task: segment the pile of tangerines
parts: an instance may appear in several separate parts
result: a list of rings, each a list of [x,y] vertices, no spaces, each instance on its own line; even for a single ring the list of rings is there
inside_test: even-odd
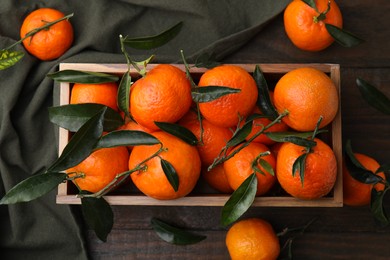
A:
[[[160,141],[160,145],[142,145],[131,147],[122,146],[98,149],[79,164],[66,171],[70,173],[82,173],[84,177],[72,180],[79,189],[95,193],[107,186],[117,175],[142,165],[142,169],[130,175],[133,182],[141,192],[153,198],[162,200],[179,198],[188,195],[201,177],[212,187],[222,193],[233,193],[251,174],[256,173],[257,183],[257,196],[266,195],[277,182],[290,195],[300,199],[315,199],[325,196],[332,190],[337,173],[337,161],[331,147],[316,136],[317,130],[330,124],[338,112],[339,100],[337,89],[331,79],[324,72],[308,67],[292,70],[279,79],[272,91],[261,95],[253,76],[247,71],[237,65],[223,65],[207,70],[194,85],[184,71],[172,65],[157,65],[141,78],[135,81],[130,90],[128,114],[118,109],[118,86],[116,82],[97,84],[72,84],[70,104],[94,103],[103,104],[122,114],[126,123],[117,130],[135,130],[149,133]],[[325,23],[342,28],[341,12],[334,1],[305,1],[295,0],[290,3],[284,12],[284,25],[288,37],[298,48],[308,51],[317,51],[327,48],[334,40],[325,29]],[[47,8],[42,8],[30,14],[23,23],[20,34],[24,45],[28,52],[42,60],[52,60],[58,58],[70,48],[73,41],[73,27],[60,11]],[[232,259],[277,259],[280,250],[277,237],[269,223],[260,219],[246,219],[238,222],[231,227],[226,237],[226,244]],[[344,164],[343,171],[343,185],[344,203],[353,206],[369,204],[372,188],[383,190],[383,184],[374,185],[364,184],[351,177]],[[193,90],[210,86],[224,86],[238,91],[208,101],[193,101]],[[161,130],[156,122],[177,124],[191,131],[198,140],[194,146],[176,136]],[[268,135],[272,132],[311,132],[306,139],[311,141],[310,145],[301,145],[294,142],[277,142]],[[363,154],[355,154],[357,160],[368,170],[376,172],[380,165],[373,159]],[[271,100],[277,115],[273,118],[265,114],[260,105],[264,98]],[[178,184],[174,188],[164,172],[164,167],[172,167],[177,174]],[[232,145],[235,136],[244,133],[243,129],[250,129],[245,135],[246,139]],[[248,241],[255,246],[248,248]],[[378,174],[385,179],[384,173]]]

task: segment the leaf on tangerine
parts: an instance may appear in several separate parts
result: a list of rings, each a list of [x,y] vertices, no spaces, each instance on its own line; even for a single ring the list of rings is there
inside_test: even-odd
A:
[[[95,84],[113,82],[117,82],[120,78],[117,76],[105,73],[97,72],[86,71],[72,70],[62,70],[56,72],[47,74],[47,77],[59,82],[79,83],[88,84]]]
[[[353,34],[336,26],[329,24],[326,23],[325,26],[330,35],[334,38],[337,43],[344,47],[353,47],[358,45],[364,41]]]
[[[222,86],[208,86],[204,87],[197,87],[192,89],[191,93],[193,101],[197,103],[203,103],[212,101],[226,95],[231,94],[239,93],[241,90],[239,89]]]
[[[292,171],[292,176],[295,177],[296,172],[299,172],[299,174],[302,186],[303,188],[304,182],[305,169],[306,163],[306,159],[308,155],[309,154],[305,152],[297,158],[293,164]]]
[[[175,169],[172,164],[168,161],[164,159],[161,158],[161,166],[165,175],[175,192],[177,192],[179,188],[179,178]]]
[[[132,83],[131,74],[130,76],[130,71],[128,71],[122,76],[118,89],[117,96],[117,100],[118,108],[123,112],[124,112],[127,117],[130,118],[129,105],[130,107],[130,90]]]
[[[162,122],[154,122],[156,125],[158,127],[163,131],[173,135],[179,138],[185,142],[191,145],[197,145],[198,141],[197,137],[188,129],[180,125],[172,123]]]
[[[388,217],[385,211],[384,204],[383,206],[384,197],[386,193],[389,189],[389,187],[386,188],[386,189],[382,191],[377,191],[374,187],[371,191],[371,195],[370,210],[372,213],[376,221],[382,226],[387,226],[390,222]]]

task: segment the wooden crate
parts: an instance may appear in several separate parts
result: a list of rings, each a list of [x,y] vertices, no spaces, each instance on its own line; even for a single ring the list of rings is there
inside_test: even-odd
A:
[[[330,194],[320,199],[314,200],[303,200],[297,199],[285,194],[256,197],[252,206],[281,207],[343,207],[342,178],[342,156],[341,123],[341,113],[340,108],[332,124],[328,126],[328,132],[325,137],[326,141],[332,148],[336,156],[338,167],[338,173],[336,182],[334,187]],[[124,188],[116,191],[111,194],[106,195],[105,198],[111,205],[142,205],[165,206],[223,206],[228,199],[230,195],[226,194],[219,194],[201,183],[186,197],[174,200],[158,200],[145,196],[139,192]],[[336,64],[258,64],[263,72],[271,88],[277,80],[287,72],[294,69],[302,67],[312,67],[320,70],[329,75],[334,82],[340,95],[340,67]],[[127,71],[127,64],[96,64],[74,63],[61,63],[59,69],[62,70],[77,70],[99,72],[121,75]],[[76,192],[73,183],[68,182],[59,185],[56,201],[59,204],[80,204],[80,199],[76,197]],[[60,105],[69,104],[71,84],[67,83],[60,83]],[[60,128],[59,133],[59,154],[61,154],[69,139],[69,133],[67,130]],[[191,75],[196,79],[206,70],[202,68],[191,68]],[[256,64],[236,64],[251,73],[254,71]],[[148,64],[149,71],[158,64]],[[184,65],[174,64],[178,67],[184,70]],[[131,72],[137,77],[136,70]]]

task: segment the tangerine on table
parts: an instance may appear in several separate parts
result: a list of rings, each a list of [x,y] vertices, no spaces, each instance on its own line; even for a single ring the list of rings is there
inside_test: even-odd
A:
[[[208,102],[200,103],[199,107],[202,114],[207,120],[213,124],[223,127],[232,127],[237,125],[241,116],[243,118],[249,115],[255,106],[258,94],[258,90],[255,82],[252,76],[247,71],[240,67],[235,65],[222,65],[207,71],[202,75],[198,84],[199,87],[212,86],[223,86],[238,89],[240,89],[240,92],[223,96],[215,100]]]
[[[121,147],[103,148],[95,151],[88,157],[79,164],[65,171],[68,173],[84,173],[86,177],[82,178],[76,178],[74,181],[77,186],[82,190],[86,190],[94,193],[99,191],[107,185],[119,174],[128,170],[128,165],[129,153],[126,147],[119,146]]]
[[[259,154],[270,150],[264,144],[251,142],[249,145],[241,150],[231,158],[224,162],[223,164],[226,176],[231,187],[235,190],[251,175],[254,171],[252,167],[252,163]],[[257,166],[264,174],[256,173],[257,180],[258,182],[256,195],[259,196],[264,194],[270,190],[276,181],[276,177],[267,171],[258,163]],[[272,154],[261,157],[264,160],[269,163],[272,168],[275,169],[276,161],[274,155]]]
[[[338,6],[333,0],[330,0],[330,10],[325,14],[326,18],[323,20],[318,21],[318,16],[328,8],[328,0],[317,0],[315,1],[318,11],[308,5],[301,0],[293,0],[286,8],[284,14],[284,27],[288,37],[297,48],[308,51],[319,51],[325,49],[334,42],[333,38],[328,32],[325,26],[325,23],[334,25],[342,29],[343,22],[342,15]]]
[[[158,130],[159,128],[155,125],[154,121],[173,123],[179,120],[189,109],[192,103],[191,90],[190,84],[184,72],[175,66],[166,64],[162,64],[155,67],[148,72],[146,76],[136,81],[131,88],[130,97],[130,112],[136,122],[152,130]]]
[[[292,70],[281,77],[274,88],[274,104],[279,113],[288,112],[288,115],[282,118],[282,121],[292,128],[298,131],[313,131],[320,117],[323,117],[320,125],[320,129],[332,122],[338,111],[339,103],[338,92],[336,87],[332,80],[323,72],[317,69],[305,67]]]
[[[280,253],[280,246],[278,238],[270,223],[260,218],[250,218],[248,219],[240,220],[231,226],[226,235],[226,245],[229,253],[232,260],[239,260],[243,259],[250,260],[272,260],[277,259]]]
[[[109,107],[118,112],[117,99],[117,93],[118,87],[117,83],[113,82],[108,83],[94,84],[89,84],[77,83],[73,85],[71,92],[70,104],[95,103],[101,104]]]
[[[202,143],[197,145],[202,164],[205,167],[210,166],[218,155],[227,142],[232,136],[232,131],[227,128],[217,126],[211,123],[206,119],[202,119],[202,129],[203,127]],[[190,110],[179,122],[179,124],[187,128],[200,140],[201,134],[200,124],[197,117],[196,113]]]
[[[373,188],[379,191],[384,190],[385,186],[381,182],[375,185],[362,183],[355,179],[351,176],[349,171],[343,162],[343,198],[344,204],[351,206],[362,206],[369,205],[371,198],[371,191]],[[380,166],[378,162],[374,159],[366,155],[358,153],[354,153],[357,160],[368,170],[375,173]],[[381,172],[377,174],[386,180],[385,173]]]
[[[295,176],[292,175],[292,171],[293,165],[297,158],[305,152],[305,148],[301,146],[291,143],[283,143],[278,152],[276,167],[276,176],[282,188],[288,193],[294,197],[301,199],[317,199],[324,196],[330,192],[335,184],[337,173],[337,162],[333,150],[325,143],[316,137],[314,140],[317,144],[312,149],[306,158],[304,174],[304,181],[302,185],[299,172],[295,172]]]
[[[58,58],[68,50],[72,44],[73,40],[73,28],[71,24],[68,20],[63,20],[51,26],[46,30],[42,30],[24,40],[23,45],[29,53],[42,60],[52,60]],[[49,8],[41,8],[30,13],[24,20],[20,30],[20,35],[22,39],[27,33],[50,22],[60,19],[65,16],[63,13],[57,10]]]
[[[147,160],[144,164],[147,169],[131,173],[131,178],[136,187],[143,193],[148,196],[157,199],[164,200],[180,198],[190,193],[196,184],[200,176],[201,166],[200,158],[196,147],[189,145],[177,137],[161,131],[157,131],[152,133],[163,145],[164,149],[159,155]],[[139,164],[151,156],[160,149],[160,145],[143,145],[134,147],[131,153],[129,161],[129,170],[133,169]],[[161,166],[161,158],[168,161],[174,167],[179,179],[179,187],[176,193],[168,180]]]

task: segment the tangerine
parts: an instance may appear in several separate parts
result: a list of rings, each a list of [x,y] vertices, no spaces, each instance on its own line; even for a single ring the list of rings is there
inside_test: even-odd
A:
[[[222,164],[219,164],[211,169],[209,172],[205,166],[202,171],[202,176],[205,181],[213,188],[218,191],[225,194],[229,194],[233,192],[233,190],[230,185],[229,183]]]
[[[185,196],[190,193],[196,184],[200,176],[201,166],[200,158],[196,147],[190,145],[178,138],[165,132],[159,131],[151,133],[163,144],[163,151],[159,155],[147,160],[160,149],[160,145],[153,145],[149,146],[145,145],[134,147],[131,153],[129,161],[129,169],[133,169],[143,161],[148,160],[142,165],[146,166],[144,170],[136,171],[131,174],[131,178],[138,189],[146,195],[153,198],[162,200],[175,199]],[[161,165],[161,159],[168,161],[173,167],[178,175],[179,183],[178,191],[175,191],[165,175]]]
[[[249,115],[255,106],[258,94],[258,90],[255,82],[252,76],[247,71],[240,67],[235,65],[222,65],[207,71],[202,75],[198,84],[199,87],[214,86],[223,86],[240,90],[240,92],[226,95],[209,102],[200,103],[199,107],[202,114],[208,121],[215,125],[223,127],[231,127],[236,126],[240,119]]]
[[[197,146],[202,163],[203,166],[208,166],[212,164],[214,160],[219,154],[222,149],[226,144],[228,140],[232,137],[232,132],[228,128],[216,126],[211,123],[206,119],[202,119],[202,126],[203,130],[202,137],[202,143],[198,144]],[[179,122],[179,124],[187,128],[200,140],[201,134],[201,130],[199,121],[195,112],[189,111]]]
[[[27,38],[23,41],[23,45],[29,53],[42,60],[52,60],[57,58],[64,54],[71,46],[73,42],[73,28],[71,24],[68,20],[63,20],[53,25],[46,29],[44,29]],[[49,8],[40,8],[30,13],[23,21],[20,31],[21,38],[25,38],[26,34],[35,29],[41,27],[50,22],[63,18],[65,15],[61,12],[57,10]]]
[[[148,72],[146,76],[136,81],[131,88],[130,97],[130,112],[136,122],[152,130],[158,130],[159,128],[155,125],[154,121],[173,123],[177,121],[188,112],[192,103],[191,88],[189,81],[183,71],[172,65],[162,64],[155,67]]]
[[[369,205],[371,198],[371,191],[374,187],[378,192],[384,190],[385,186],[382,182],[375,185],[362,183],[352,177],[348,169],[343,162],[343,198],[344,204],[351,206],[362,206]],[[368,170],[375,173],[380,166],[378,162],[374,159],[366,155],[358,153],[354,153],[357,160]],[[384,172],[381,172],[377,174],[386,180]]]
[[[333,0],[316,0],[315,2],[317,10],[311,7],[302,0],[293,0],[286,8],[284,14],[284,25],[285,31],[288,37],[296,47],[306,51],[319,51],[324,49],[331,45],[334,41],[333,37],[328,32],[324,24],[331,24],[340,28],[342,28],[343,22],[342,15],[338,6]],[[329,9],[327,12],[328,7],[328,3],[330,3]]]
[[[277,259],[280,253],[280,246],[278,238],[270,223],[260,218],[251,218],[247,219],[241,220],[231,226],[226,235],[226,245],[229,253],[232,260],[244,259],[249,260],[270,260]]]
[[[306,157],[304,173],[304,180],[302,184],[299,172],[295,172],[293,177],[292,171],[294,163],[299,156],[307,151],[303,147],[289,142],[283,143],[278,152],[276,166],[277,178],[282,188],[288,193],[294,197],[301,199],[317,199],[323,197],[331,191],[335,183],[337,174],[337,162],[333,150],[325,143],[316,137],[314,140],[317,144],[311,150]]]
[[[332,80],[323,72],[317,69],[306,67],[293,70],[285,74],[277,83],[274,90],[274,104],[279,113],[288,112],[288,115],[282,118],[282,121],[292,128],[298,131],[313,131],[321,115],[323,118],[319,127],[321,128],[332,122],[338,111],[339,103],[338,92],[336,87]]]
[[[223,164],[226,176],[231,187],[235,190],[254,172],[253,165],[254,160],[262,153],[269,151],[268,147],[260,143],[251,142],[249,145],[241,150],[231,158],[224,162]],[[257,182],[258,180],[256,196],[259,196],[264,194],[270,190],[276,181],[276,177],[270,173],[265,169],[258,162],[255,164],[264,174],[256,172]],[[274,169],[276,165],[276,160],[273,154],[260,157],[264,160]],[[231,151],[234,152],[235,150]]]
[[[117,99],[117,93],[118,87],[117,83],[113,82],[108,83],[94,84],[88,84],[78,83],[74,84],[71,91],[70,104],[95,103],[101,104],[109,107],[118,112]]]
[[[107,185],[119,174],[128,170],[128,165],[129,153],[126,147],[118,146],[120,147],[107,148],[103,148],[95,151],[83,161],[77,165],[65,171],[68,173],[84,173],[86,177],[80,178],[76,178],[72,181],[82,190],[85,190],[94,193],[99,191]]]

